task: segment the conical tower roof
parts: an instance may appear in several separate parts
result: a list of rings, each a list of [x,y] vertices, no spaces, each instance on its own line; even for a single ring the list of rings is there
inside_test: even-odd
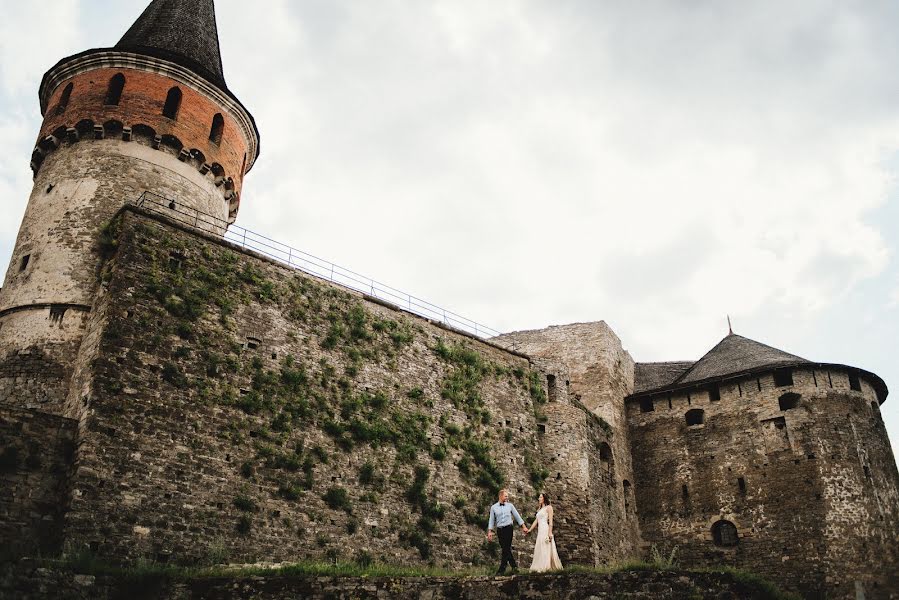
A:
[[[692,366],[675,380],[673,384],[685,384],[723,377],[736,373],[750,371],[765,367],[775,367],[779,365],[792,365],[809,362],[808,360],[736,334],[729,334]]]
[[[760,373],[783,367],[799,367],[833,369],[852,372],[867,379],[873,386],[881,403],[889,392],[882,379],[874,373],[855,367],[833,363],[814,362],[742,336],[730,333],[695,363],[685,361],[654,363],[635,363],[634,393],[630,397],[641,397],[668,391],[701,387],[713,382]]]
[[[213,0],[153,0],[116,45],[115,49],[153,56],[169,60],[191,70],[222,89],[227,90],[224,78]]]

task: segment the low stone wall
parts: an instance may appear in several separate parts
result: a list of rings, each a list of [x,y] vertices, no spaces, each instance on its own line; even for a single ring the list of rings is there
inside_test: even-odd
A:
[[[71,600],[104,600],[117,598],[174,600],[207,599],[231,600],[254,599],[275,600],[301,598],[309,600],[372,599],[421,600],[459,599],[486,600],[516,598],[570,599],[689,599],[698,598],[733,599],[786,597],[772,592],[759,584],[742,582],[730,573],[692,573],[672,571],[635,571],[610,574],[588,573],[569,573],[507,577],[406,577],[400,578],[382,577],[263,576],[231,578],[208,578],[182,582],[148,578],[136,579],[90,576],[39,568],[35,569],[0,572],[0,596],[25,600],[64,599]]]

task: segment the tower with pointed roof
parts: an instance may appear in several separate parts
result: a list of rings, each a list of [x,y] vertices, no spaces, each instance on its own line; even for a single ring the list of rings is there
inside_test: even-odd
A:
[[[70,388],[73,365],[101,278],[99,270],[104,232],[114,214],[127,202],[134,202],[146,194],[146,199],[167,206],[182,218],[205,222],[205,230],[221,235],[239,212],[243,176],[251,169],[259,151],[259,135],[251,114],[228,88],[223,73],[213,0],[153,0],[114,47],[91,49],[63,59],[44,74],[39,90],[40,109],[44,118],[31,159],[34,184],[0,294],[0,348],[8,361],[27,362],[34,373],[23,379],[19,368],[0,369],[0,394],[23,406],[72,416],[78,393]]]
[[[899,476],[880,410],[889,390],[878,375],[849,365],[812,361],[731,332],[697,361],[635,364],[634,392],[625,398],[642,536],[646,543],[677,548],[682,562],[693,565],[733,565],[784,581],[812,597],[858,597],[859,592],[885,597],[899,585],[896,575],[899,564]]]

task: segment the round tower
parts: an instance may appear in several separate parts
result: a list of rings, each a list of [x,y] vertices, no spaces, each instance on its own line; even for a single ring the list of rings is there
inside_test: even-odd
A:
[[[645,541],[669,549],[676,546],[681,563],[690,566],[730,564],[756,572],[811,597],[849,597],[860,591],[880,598],[899,591],[897,538],[899,534],[899,476],[879,408],[889,394],[885,382],[874,373],[842,364],[814,362],[731,333],[697,362],[638,363],[634,392],[627,400],[638,510]]]
[[[124,204],[137,201],[142,195],[159,205],[213,233],[222,234],[238,213],[243,176],[252,166],[259,153],[259,135],[252,116],[225,84],[212,0],[154,0],[114,47],[89,50],[61,60],[44,75],[38,94],[43,121],[31,159],[34,183],[0,295],[0,402],[61,414],[74,360],[98,285],[101,234],[113,216]]]

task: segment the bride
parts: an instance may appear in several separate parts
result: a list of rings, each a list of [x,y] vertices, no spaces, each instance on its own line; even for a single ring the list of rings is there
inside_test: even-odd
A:
[[[545,494],[540,494],[538,501],[539,510],[531,527],[527,529],[528,534],[537,526],[537,535],[532,563],[529,570],[533,572],[562,569],[562,565],[558,555],[552,532],[553,528],[553,509],[549,497]]]

